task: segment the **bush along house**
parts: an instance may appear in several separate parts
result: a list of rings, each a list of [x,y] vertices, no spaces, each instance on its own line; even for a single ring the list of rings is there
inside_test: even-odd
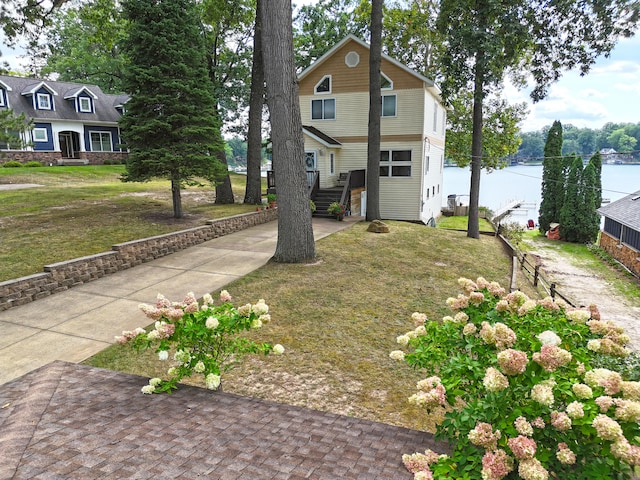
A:
[[[312,199],[316,205],[316,215],[322,215],[330,204],[336,201],[344,205],[352,215],[365,215],[366,198],[365,184],[367,160],[369,93],[369,45],[357,37],[350,35],[337,44],[299,75],[299,95],[304,137],[305,159]],[[406,220],[434,224],[442,205],[442,186],[444,157],[446,111],[441,102],[440,91],[433,82],[387,55],[383,55],[381,65],[382,102],[380,164],[380,212],[383,219]]]
[[[0,75],[0,109],[10,109],[17,115],[24,114],[31,123],[31,128],[24,132],[17,132],[28,146],[24,147],[0,142],[0,153],[3,161],[16,160],[24,163],[28,161],[38,161],[44,165],[84,165],[88,164],[121,163],[126,156],[126,150],[120,148],[121,139],[118,122],[123,113],[127,95],[104,94],[98,86]]]

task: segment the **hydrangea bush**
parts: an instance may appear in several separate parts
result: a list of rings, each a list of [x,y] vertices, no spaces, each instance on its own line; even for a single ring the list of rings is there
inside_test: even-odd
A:
[[[167,361],[173,352],[173,363],[167,371],[168,379],[152,378],[146,386],[142,387],[142,392],[146,394],[168,392],[176,388],[181,379],[196,374],[202,375],[207,388],[213,390],[220,388],[222,374],[234,366],[246,354],[267,354],[271,352],[282,355],[284,348],[280,345],[273,345],[266,343],[257,343],[241,336],[240,332],[259,328],[271,320],[268,306],[262,298],[255,304],[247,304],[236,308],[231,302],[232,298],[227,291],[223,290],[220,295],[220,305],[215,305],[211,294],[204,295],[201,305],[192,293],[188,293],[182,303],[172,302],[162,295],[158,295],[156,305],[141,304],[140,309],[155,322],[154,327],[148,332],[139,327],[132,331],[125,331],[115,339],[119,344],[131,344],[137,351],[154,347],[160,361]]]
[[[427,452],[403,456],[404,464],[418,480],[447,478],[493,480],[522,478],[526,480],[569,479],[629,479],[640,460],[640,382],[627,381],[616,371],[597,367],[596,359],[604,355],[626,357],[629,338],[617,324],[601,320],[597,308],[575,309],[549,298],[535,302],[521,292],[506,293],[499,284],[479,278],[475,282],[468,279],[458,280],[465,293],[446,300],[453,313],[439,321],[431,321],[423,314],[413,313],[414,329],[396,339],[403,349],[392,352],[389,357],[426,371],[429,377],[417,383],[417,392],[409,398],[410,402],[425,408],[437,421],[436,439],[448,441],[454,451],[448,456]]]

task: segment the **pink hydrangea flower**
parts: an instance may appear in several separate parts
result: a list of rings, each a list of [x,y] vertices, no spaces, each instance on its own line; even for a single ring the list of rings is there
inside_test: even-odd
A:
[[[572,422],[570,417],[564,412],[552,411],[551,414],[551,423],[553,427],[560,431],[565,431],[570,430],[572,426]]]
[[[499,322],[494,325],[495,344],[498,349],[501,350],[512,347],[515,343],[517,339],[515,332],[505,324]]]
[[[481,473],[483,480],[500,480],[507,476],[513,469],[513,460],[502,448],[494,451],[486,451],[482,459],[482,469]]]
[[[626,422],[631,422],[636,423],[640,422],[640,402],[634,401],[633,400],[615,399],[614,402],[616,406],[615,413],[616,419]]]
[[[575,464],[576,460],[576,456],[574,452],[569,449],[566,443],[560,443],[558,446],[558,450],[556,454],[557,459],[563,464],[570,465]]]
[[[525,460],[520,462],[518,468],[518,473],[521,478],[525,480],[548,480],[549,476],[548,472],[536,458]]]
[[[230,294],[227,290],[222,290],[219,297],[221,302],[224,303],[230,302],[232,300],[232,296]]]
[[[623,436],[622,430],[620,426],[617,422],[606,415],[600,414],[593,419],[592,425],[596,430],[598,437],[604,440],[608,440],[615,441]]]
[[[483,384],[489,392],[496,392],[501,391],[509,387],[509,382],[506,376],[505,376],[498,370],[493,367],[489,367],[486,371],[485,376],[483,380]]]
[[[526,417],[520,416],[514,421],[514,425],[517,431],[522,435],[529,436],[533,436],[533,427],[531,423],[527,421]]]
[[[468,438],[473,444],[492,451],[496,449],[498,440],[501,438],[501,434],[500,430],[493,431],[493,427],[489,424],[484,422],[478,422],[475,427],[468,434]]]
[[[518,437],[508,439],[507,443],[509,447],[513,453],[516,459],[520,461],[524,460],[531,459],[535,456],[537,448],[536,442],[534,440],[520,434]]]
[[[623,393],[623,398],[633,400],[640,401],[640,382],[634,381],[623,381],[621,385],[622,395]]]
[[[571,353],[553,344],[544,344],[539,352],[534,353],[532,359],[537,363],[543,367],[546,372],[553,372],[562,366],[566,365],[571,361],[572,357]]]
[[[599,406],[601,414],[602,413],[606,413],[609,409],[614,403],[614,399],[612,397],[608,396],[600,396],[595,399],[595,403]]]
[[[528,358],[526,353],[518,350],[511,349],[507,349],[498,353],[497,357],[498,363],[502,371],[507,375],[517,375],[521,374],[526,370],[528,362]]]

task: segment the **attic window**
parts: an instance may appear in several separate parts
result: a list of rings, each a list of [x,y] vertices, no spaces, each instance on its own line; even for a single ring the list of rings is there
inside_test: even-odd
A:
[[[381,89],[385,90],[389,90],[393,89],[393,83],[385,74],[381,72]]]
[[[318,94],[331,93],[331,76],[326,76],[322,78],[322,79],[315,87],[315,93]]]
[[[360,57],[358,53],[354,51],[349,51],[345,57],[345,63],[348,67],[352,68],[356,67],[359,63],[360,59]]]
[[[52,110],[50,95],[46,94],[38,93],[37,96],[37,105],[39,110]]]
[[[90,113],[92,112],[91,105],[91,99],[87,97],[80,97],[78,98],[79,104],[79,111],[85,113]]]

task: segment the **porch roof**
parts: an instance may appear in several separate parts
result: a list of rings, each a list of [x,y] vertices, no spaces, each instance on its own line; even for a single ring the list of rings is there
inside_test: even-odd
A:
[[[340,142],[316,128],[311,126],[303,126],[303,132],[309,136],[320,142],[328,148],[340,148],[343,146]]]

